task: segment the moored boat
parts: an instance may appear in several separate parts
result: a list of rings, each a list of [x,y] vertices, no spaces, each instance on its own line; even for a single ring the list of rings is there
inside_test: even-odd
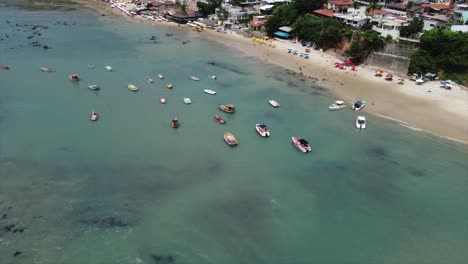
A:
[[[218,108],[223,111],[229,113],[234,113],[235,111],[235,105],[231,104],[223,105],[224,104],[219,104]]]
[[[218,78],[214,75],[209,75],[208,77],[213,80],[216,80]]]
[[[93,90],[98,90],[101,88],[97,85],[95,84],[89,84],[88,87],[88,89]]]
[[[179,122],[177,117],[175,117],[171,122],[171,127],[174,128],[178,128],[179,126]]]
[[[105,66],[105,69],[109,71],[113,71],[114,69],[110,66]]]
[[[164,76],[162,74],[158,73],[157,76],[159,79],[164,79]]]
[[[309,142],[308,142],[304,139],[299,138],[295,137],[292,137],[292,140],[295,146],[301,151],[305,153],[306,152],[310,152],[311,150],[311,146],[310,148]]]
[[[168,89],[172,89],[173,87],[172,83],[168,83],[167,86]]]
[[[331,105],[329,106],[329,110],[333,110],[332,111],[336,110],[340,110],[345,108],[346,106],[344,102],[342,101],[336,101]]]
[[[168,101],[163,97],[161,96],[160,99],[160,103],[164,104]]]
[[[147,77],[146,80],[148,83],[152,83],[155,81],[149,77]]]
[[[93,65],[88,64],[88,68],[93,69],[96,67]]]
[[[56,71],[52,68],[44,67],[40,67],[40,70],[44,72],[53,72]]]
[[[93,111],[92,112],[90,118],[91,121],[97,121],[99,118],[99,116],[97,112]]]
[[[69,74],[69,78],[70,80],[75,82],[80,80],[77,74],[71,74],[70,76]]]
[[[0,68],[4,70],[8,70],[9,68],[9,66],[4,65],[0,65]]]
[[[256,124],[256,129],[260,136],[264,137],[268,137],[270,136],[270,132],[268,128],[265,124]]]
[[[184,98],[184,103],[187,104],[191,104],[191,99],[189,98]]]
[[[139,91],[138,90],[138,89],[135,85],[131,84],[128,84],[128,89],[133,92]]]
[[[356,111],[358,111],[365,107],[366,103],[366,101],[356,101],[353,106],[352,109]]]
[[[238,140],[237,139],[233,134],[229,132],[225,132],[224,135],[224,139],[227,144],[231,146],[235,146],[239,144]]]
[[[274,100],[269,100],[269,102],[268,100],[269,104],[276,108],[277,107],[279,107],[280,106],[278,102]]]
[[[205,89],[204,92],[211,95],[215,95],[217,93],[214,91],[209,89]]]
[[[365,116],[358,116],[356,119],[356,128],[363,129],[367,128],[366,127],[366,120]]]
[[[216,115],[214,117],[215,122],[219,123],[220,124],[225,124],[225,120],[223,120],[220,116]]]
[[[191,80],[195,81],[199,81],[199,78],[195,76],[190,75],[188,76]]]

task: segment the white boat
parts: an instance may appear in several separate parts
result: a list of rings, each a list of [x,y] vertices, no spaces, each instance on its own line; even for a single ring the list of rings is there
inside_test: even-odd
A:
[[[113,71],[113,68],[110,66],[105,66],[105,69],[109,71]]]
[[[331,105],[329,106],[329,110],[340,110],[345,108],[346,106],[343,101],[336,101]]]
[[[215,91],[207,89],[205,89],[204,92],[211,95],[215,95],[217,93]]]
[[[93,69],[96,67],[93,65],[88,64],[88,68]]]
[[[168,101],[163,97],[161,96],[160,99],[160,103],[164,104]]]
[[[98,90],[101,88],[97,85],[95,84],[89,84],[88,87],[88,89],[93,90]]]
[[[184,103],[187,104],[191,104],[191,99],[189,98],[184,98]]]
[[[305,153],[311,151],[311,147],[308,142],[304,139],[299,138],[295,137],[292,137],[292,140],[295,146],[301,151]]]
[[[269,137],[270,135],[270,133],[268,127],[264,124],[256,124],[256,129],[260,136],[265,137]]]
[[[209,75],[208,77],[213,80],[216,80],[218,78],[214,75]]]
[[[274,100],[270,100],[267,102],[270,102],[268,103],[274,107],[279,107],[280,106],[279,103]]]
[[[356,119],[356,128],[363,129],[367,128],[366,127],[366,118],[363,116],[358,116]]]
[[[99,116],[97,112],[93,111],[92,112],[90,118],[91,121],[97,121],[99,118]]]
[[[356,101],[353,106],[352,109],[356,111],[358,111],[365,107],[366,103],[366,101]]]
[[[188,77],[192,80],[195,81],[199,81],[200,79],[198,77],[189,75]]]

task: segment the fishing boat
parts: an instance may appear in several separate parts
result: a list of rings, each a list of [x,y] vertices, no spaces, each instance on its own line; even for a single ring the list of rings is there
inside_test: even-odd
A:
[[[356,101],[353,106],[352,109],[356,111],[358,111],[365,107],[366,103],[366,101]]]
[[[52,68],[44,67],[40,67],[40,70],[44,72],[53,72],[56,71]]]
[[[308,142],[304,139],[299,138],[295,137],[292,137],[292,140],[295,146],[301,151],[305,153],[306,152],[310,152],[311,150],[311,146],[310,148],[309,142]]]
[[[164,79],[164,76],[162,74],[158,73],[157,76],[159,79]]]
[[[204,92],[211,95],[215,95],[217,93],[215,91],[207,89],[205,89]]]
[[[97,121],[99,118],[99,116],[97,112],[92,111],[90,118],[91,121]]]
[[[128,89],[133,92],[139,91],[138,90],[138,89],[135,85],[131,84],[128,84]]]
[[[214,75],[209,75],[208,77],[213,80],[216,80],[218,78]]]
[[[71,74],[70,76],[69,74],[69,78],[70,80],[75,82],[80,80],[77,74]]]
[[[270,135],[270,134],[269,130],[267,126],[263,124],[256,124],[256,129],[260,136],[265,137],[269,137]]]
[[[168,101],[163,97],[161,95],[160,99],[160,103],[163,104],[164,104]]]
[[[367,128],[366,127],[366,118],[363,116],[358,116],[356,119],[356,128],[363,129]]]
[[[188,76],[191,80],[196,81],[200,81],[198,80],[200,79],[195,76],[190,75]]]
[[[329,110],[333,110],[332,111],[336,110],[340,110],[345,108],[346,106],[344,102],[342,101],[336,101],[331,105],[329,106]]]
[[[153,79],[152,79],[149,77],[147,77],[146,80],[148,83],[153,83],[154,82]]]
[[[274,100],[269,100],[269,102],[268,100],[269,104],[276,108],[277,107],[279,107],[280,106],[278,102]]]
[[[113,71],[114,69],[110,66],[105,66],[105,69],[109,71]]]
[[[223,111],[229,113],[234,113],[235,111],[235,105],[231,104],[223,105],[224,104],[219,104],[218,108]]]
[[[225,124],[225,120],[223,120],[220,116],[216,115],[214,117],[215,122],[219,123],[220,124]]]
[[[168,89],[172,89],[173,87],[172,83],[168,83],[167,86]]]
[[[185,98],[183,99],[185,104],[191,104],[191,99],[189,98]]]
[[[177,117],[175,117],[171,122],[171,127],[174,128],[178,128],[179,126],[179,122]]]
[[[89,84],[88,87],[88,89],[93,90],[98,90],[101,88],[97,85],[95,84]]]
[[[4,70],[8,70],[9,68],[9,66],[4,65],[0,65],[0,68]]]
[[[93,65],[88,64],[88,68],[93,69],[96,67]]]
[[[233,134],[229,132],[225,132],[224,135],[224,139],[227,144],[231,146],[235,146],[239,144],[238,140],[237,139]]]

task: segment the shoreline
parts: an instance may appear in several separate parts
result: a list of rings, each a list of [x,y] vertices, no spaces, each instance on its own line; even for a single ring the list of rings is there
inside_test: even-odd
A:
[[[311,49],[309,60],[287,53],[287,49],[291,48],[300,52],[306,49],[299,44],[294,44],[288,41],[273,40],[275,48],[255,42],[231,31],[226,34],[208,29],[198,33],[231,49],[256,58],[261,62],[275,65],[294,72],[301,78],[308,79],[315,84],[325,88],[338,100],[344,100],[348,105],[357,100],[365,100],[368,104],[362,111],[392,120],[399,124],[404,124],[423,132],[468,145],[468,91],[455,87],[451,91],[439,87],[439,81],[428,82],[422,85],[417,85],[406,76],[395,76],[393,81],[385,81],[383,77],[374,77],[374,68],[360,65],[357,71],[343,70],[334,67],[332,63],[342,61],[329,53]],[[192,30],[186,25],[180,25],[174,22],[160,22],[147,20],[140,17],[129,17],[117,9],[111,7],[109,3],[96,0],[72,0],[93,12],[123,18],[129,21],[152,25],[157,27],[178,28],[186,30]],[[401,85],[396,84],[399,77],[405,79],[405,83]]]

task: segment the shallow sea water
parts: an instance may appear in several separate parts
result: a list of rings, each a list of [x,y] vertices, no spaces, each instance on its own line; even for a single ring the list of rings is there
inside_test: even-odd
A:
[[[467,147],[437,137],[407,129],[387,120],[366,113],[369,123],[365,132],[354,129],[356,114],[348,109],[330,113],[327,108],[334,98],[322,89],[288,74],[282,69],[264,64],[217,44],[204,40],[202,34],[182,29],[158,28],[78,11],[25,11],[0,5],[0,63],[12,67],[7,71],[0,71],[0,263],[61,263],[65,264],[100,263],[331,263],[463,263],[468,257],[468,203],[468,182]],[[306,154],[299,152],[291,143],[291,136],[305,137],[312,144],[313,152]],[[233,132],[240,141],[239,147],[229,148],[222,139],[225,131]],[[269,125],[272,136],[266,139],[258,136],[254,127],[259,122]],[[219,103],[236,103],[237,113],[227,115],[216,108]],[[15,24],[48,26],[30,39],[31,27],[16,28]],[[94,124],[88,120],[92,109],[100,113],[100,120]],[[102,88],[98,93],[86,89],[87,83],[98,83]],[[74,84],[67,79],[70,73],[78,73],[82,81]],[[169,122],[176,115],[181,123],[180,129],[172,129]],[[212,120],[216,113],[228,121],[223,127]],[[266,103],[270,99],[276,99],[282,106],[276,110]],[[47,74],[38,70],[42,66],[55,68],[56,72]],[[139,87],[139,92],[131,93],[127,88],[129,82]],[[50,46],[48,50],[30,45],[34,41]],[[218,92],[214,97],[203,93],[203,89],[212,89]],[[188,74],[199,76],[200,82],[190,81]],[[160,105],[159,96],[166,96],[168,104]],[[184,96],[192,99],[192,105],[183,105]],[[175,84],[172,91],[165,87],[167,81]],[[116,70],[110,73],[103,68],[108,64]],[[206,77],[211,74],[219,76],[215,82]],[[157,72],[164,74],[165,80],[156,79]],[[156,81],[152,84],[145,83],[148,76]]]

